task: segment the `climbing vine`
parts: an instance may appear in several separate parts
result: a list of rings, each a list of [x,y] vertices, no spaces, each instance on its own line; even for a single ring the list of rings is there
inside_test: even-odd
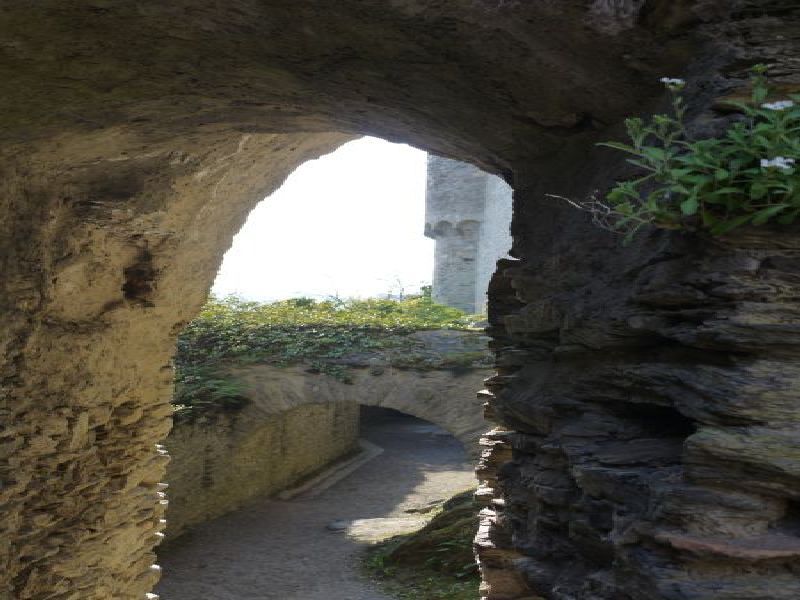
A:
[[[682,79],[665,78],[661,79],[672,97],[672,114],[657,114],[646,121],[640,118],[628,118],[625,123],[630,143],[606,142],[600,145],[624,152],[631,156],[627,161],[641,169],[642,176],[617,183],[601,201],[594,198],[582,203],[572,203],[590,211],[599,225],[625,233],[628,240],[644,226],[650,225],[670,229],[707,230],[713,235],[722,235],[744,225],[763,225],[769,222],[792,224],[800,214],[800,95],[767,102],[772,93],[765,76],[766,67],[758,66],[753,69],[751,98],[748,102],[728,102],[740,115],[719,137],[691,140],[685,125],[687,107],[683,95],[685,83]]]

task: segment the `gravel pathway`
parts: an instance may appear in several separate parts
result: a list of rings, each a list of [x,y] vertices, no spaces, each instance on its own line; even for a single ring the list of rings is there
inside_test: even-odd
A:
[[[412,418],[399,416],[373,421],[363,427],[361,436],[384,448],[385,452],[316,497],[300,497],[288,502],[265,499],[215,520],[188,534],[163,549],[159,560],[165,574],[157,591],[163,600],[392,600],[359,575],[360,551],[372,540],[419,527],[425,517],[416,511],[474,485],[474,476],[460,443],[436,427]],[[327,526],[337,522],[344,525],[344,531],[333,532]]]

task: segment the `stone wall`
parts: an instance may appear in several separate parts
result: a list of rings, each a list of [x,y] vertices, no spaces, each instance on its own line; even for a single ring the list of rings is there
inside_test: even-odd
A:
[[[470,454],[477,455],[477,442],[486,428],[482,410],[482,401],[476,397],[475,390],[479,389],[490,372],[485,369],[466,368],[437,370],[402,369],[378,364],[371,367],[352,369],[349,373],[352,383],[345,383],[334,377],[309,372],[306,367],[278,367],[260,365],[239,369],[235,372],[238,379],[245,384],[248,396],[257,408],[271,412],[285,410],[310,403],[329,402],[338,403],[347,402],[393,409],[431,422],[446,430],[459,440]]]
[[[797,504],[800,487],[800,417],[798,401],[800,227],[754,228],[720,238],[647,229],[628,246],[569,206],[545,199],[547,193],[582,199],[636,173],[614,153],[588,152],[576,144],[516,180],[513,260],[502,261],[490,285],[490,317],[499,373],[487,382],[488,417],[500,426],[485,436],[478,474],[485,481],[479,494],[485,504],[476,546],[482,565],[484,597],[493,600],[529,599],[642,600],[789,600],[800,596],[800,540]],[[767,61],[786,90],[800,90],[796,43],[787,37],[800,26],[800,12],[777,3],[738,3],[734,26],[721,21],[706,30],[709,54],[689,70],[687,87],[692,135],[708,136],[730,123],[732,116],[716,98],[747,95],[748,66]],[[606,139],[623,139],[623,130],[602,132]],[[623,10],[623,3],[604,3],[604,10]],[[665,104],[641,109],[643,114],[665,109]]]
[[[249,402],[241,411],[208,412],[191,419],[179,419],[164,444],[171,457],[166,478],[169,488],[169,500],[167,536],[172,539],[189,527],[230,511],[259,496],[273,494],[288,487],[356,449],[360,406],[375,406],[393,409],[437,424],[459,439],[471,455],[477,456],[479,438],[486,428],[481,405],[475,393],[489,373],[483,369],[425,370],[400,369],[375,363],[371,366],[350,369],[350,384],[328,375],[311,372],[307,367],[283,367],[256,365],[235,369],[231,374],[243,387]]]
[[[498,259],[507,258],[512,245],[510,230],[512,215],[512,188],[501,178],[489,175],[486,181],[486,195],[481,237],[478,253],[475,298],[475,312],[486,313],[488,305],[488,297],[487,292],[492,276],[496,270]]]
[[[357,450],[359,423],[359,405],[352,402],[317,398],[315,402],[267,413],[257,404],[250,404],[238,411],[217,413],[177,424],[164,444],[172,458],[165,477],[169,487],[168,527],[165,532],[170,541],[190,527],[235,509],[257,497],[277,493],[320,471],[330,464]]]
[[[800,252],[795,232],[775,233],[750,232],[713,243],[654,233],[624,250],[600,243],[600,234],[585,231],[597,239],[594,282],[577,286],[555,276],[570,250],[562,245],[549,258],[505,263],[492,284],[496,343],[505,340],[498,354],[499,374],[488,382],[489,417],[503,425],[481,440],[484,451],[478,470],[485,509],[476,545],[482,562],[487,599],[523,598],[543,591],[546,598],[706,600],[711,598],[791,600],[800,594],[797,497],[800,484],[797,408],[797,329],[795,281]]]

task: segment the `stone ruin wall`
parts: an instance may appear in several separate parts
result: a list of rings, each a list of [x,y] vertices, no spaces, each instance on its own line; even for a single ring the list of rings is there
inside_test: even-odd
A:
[[[239,411],[215,414],[190,421],[177,423],[164,444],[171,457],[166,478],[170,502],[167,514],[166,542],[170,542],[190,528],[234,510],[257,498],[278,493],[293,486],[358,450],[359,405],[352,402],[334,402],[320,401],[266,415],[256,407],[249,405]]]
[[[383,366],[352,368],[349,373],[353,383],[344,383],[333,377],[309,373],[301,367],[283,368],[264,366],[257,366],[237,371],[237,375],[249,391],[247,395],[260,407],[273,411],[313,402],[352,402],[366,406],[389,408],[430,422],[449,432],[464,445],[466,451],[475,455],[478,441],[485,429],[481,403],[474,392],[491,372],[484,368],[438,369],[421,370]]]
[[[786,90],[800,87],[797,5],[779,0],[492,2],[447,3],[404,0],[388,3],[251,0],[133,3],[47,0],[8,8],[0,25],[4,34],[0,105],[0,310],[0,418],[0,597],[4,600],[143,600],[159,575],[154,554],[167,504],[161,487],[168,458],[160,445],[169,430],[170,357],[176,334],[200,307],[229,240],[254,204],[274,190],[296,166],[364,132],[403,141],[503,176],[514,186],[513,250],[491,281],[489,314],[498,372],[482,395],[496,429],[484,440],[482,524],[477,543],[489,600],[753,600],[795,600],[800,594],[798,535],[798,306],[800,235],[796,230],[746,232],[723,241],[653,231],[626,248],[567,207],[546,199],[545,193],[582,198],[631,172],[620,157],[595,149],[595,142],[622,136],[622,118],[665,108],[659,76],[688,76],[693,131],[710,132],[730,115],[712,109],[717,98],[746,89],[748,66],[765,61]]]
[[[173,539],[190,527],[236,509],[260,496],[273,494],[288,488],[357,449],[360,406],[375,406],[393,409],[437,424],[458,439],[472,456],[477,456],[479,439],[485,429],[481,404],[474,392],[490,373],[483,369],[421,371],[372,366],[351,370],[352,383],[344,383],[329,375],[310,373],[307,368],[258,365],[236,369],[232,376],[243,385],[250,402],[240,411],[221,413],[186,421],[178,420],[164,445],[171,458],[167,473],[169,499],[167,539]]]

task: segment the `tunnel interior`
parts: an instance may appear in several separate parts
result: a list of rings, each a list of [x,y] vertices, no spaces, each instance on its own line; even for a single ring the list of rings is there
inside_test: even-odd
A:
[[[168,501],[161,486],[169,456],[161,444],[170,429],[171,358],[175,337],[202,305],[223,252],[249,211],[298,165],[362,134],[376,135],[474,164],[505,178],[514,188],[513,247],[489,285],[489,321],[497,371],[480,394],[490,420],[478,469],[482,519],[476,542],[485,599],[700,600],[710,597],[792,599],[800,597],[798,536],[793,526],[797,497],[797,280],[793,270],[800,248],[796,229],[758,229],[719,240],[652,229],[627,246],[548,194],[584,198],[632,174],[624,159],[594,144],[622,137],[625,116],[656,112],[668,102],[658,78],[685,75],[691,131],[708,134],[730,117],[716,100],[746,92],[750,66],[766,62],[778,85],[796,91],[798,7],[779,2],[603,2],[497,2],[250,0],[224,2],[184,0],[156,5],[90,0],[48,0],[5,10],[0,107],[0,283],[2,380],[0,594],[16,600],[150,600],[161,570],[153,564]],[[598,465],[596,447],[618,441],[651,440],[648,432],[633,435],[609,412],[609,405],[663,406],[677,437],[687,436],[667,464],[644,451],[648,469],[632,469],[621,461]]]
[[[255,498],[237,510],[204,523],[177,538],[169,539],[159,550],[159,561],[165,573],[156,591],[168,600],[187,600],[199,597],[212,597],[228,600],[251,597],[277,598],[298,597],[320,600],[336,595],[384,600],[389,597],[360,572],[359,563],[368,549],[378,542],[421,529],[452,495],[475,486],[472,466],[463,445],[446,431],[429,422],[392,409],[361,406],[360,436],[372,446],[368,460],[359,459],[355,471],[347,466],[353,459],[336,463],[320,475],[292,490],[290,495]]]

